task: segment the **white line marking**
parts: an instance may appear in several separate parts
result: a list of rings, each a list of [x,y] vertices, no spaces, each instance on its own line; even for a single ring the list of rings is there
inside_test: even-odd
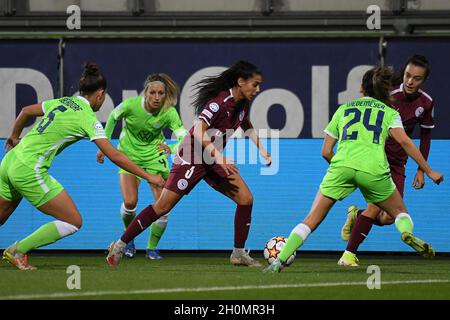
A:
[[[0,296],[0,300],[36,299],[51,298],[86,297],[95,296],[114,295],[137,294],[148,294],[171,293],[201,292],[218,291],[242,290],[265,289],[296,288],[324,287],[343,286],[366,286],[366,281],[362,282],[349,282],[315,283],[284,284],[266,285],[229,286],[223,287],[209,287],[187,288],[148,289],[124,291],[103,291],[73,292],[66,292],[42,294],[11,295],[7,296]],[[450,280],[430,279],[424,279],[422,280],[392,281],[382,281],[382,285],[410,284],[431,283],[449,283]]]

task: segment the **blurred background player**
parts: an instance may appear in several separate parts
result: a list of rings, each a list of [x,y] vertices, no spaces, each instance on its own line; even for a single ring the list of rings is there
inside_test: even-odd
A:
[[[116,124],[119,120],[124,119],[125,124],[120,135],[118,149],[130,159],[148,172],[162,176],[165,181],[169,175],[169,166],[166,155],[176,153],[179,144],[186,135],[186,131],[175,108],[179,91],[177,84],[168,75],[161,73],[149,75],[144,84],[144,96],[139,96],[126,99],[111,112],[105,128],[106,136],[110,139]],[[135,216],[138,200],[138,193],[140,178],[120,168],[119,177],[123,202],[120,211],[125,230]],[[152,224],[146,251],[146,257],[154,261],[162,258],[156,249],[157,245],[165,230],[168,222],[168,213]],[[165,144],[164,129],[171,129],[177,137],[178,142],[169,146]],[[136,252],[134,240],[130,240],[125,249],[125,256],[132,258]],[[159,198],[162,188],[154,185],[150,185],[155,201]],[[97,152],[97,161],[102,164],[104,160],[102,151]]]
[[[364,97],[340,106],[333,116],[325,131],[326,135],[323,144],[322,155],[330,164],[308,215],[304,220],[293,229],[286,244],[274,262],[265,269],[266,272],[280,272],[286,259],[303,244],[312,231],[317,228],[337,200],[343,200],[358,187],[368,203],[373,203],[384,210],[395,219],[395,224],[401,235],[402,240],[421,254],[431,256],[435,253],[430,245],[413,235],[413,224],[400,194],[396,189],[391,177],[385,154],[385,141],[389,135],[395,139],[409,155],[417,162],[420,167],[435,183],[439,184],[443,179],[443,175],[431,169],[415,145],[405,132],[398,112],[384,103],[388,101],[392,74],[388,68],[377,67],[366,72],[363,77],[361,91]],[[343,256],[338,263],[348,265],[357,265],[356,255],[350,253]],[[332,149],[339,140],[336,155]]]
[[[79,88],[80,96],[48,100],[41,103],[24,107],[15,122],[11,134],[5,144],[7,152],[1,163],[0,170],[0,224],[4,224],[20,203],[24,196],[31,204],[44,213],[53,216],[56,220],[45,224],[25,238],[14,243],[3,252],[3,258],[21,270],[32,270],[36,268],[28,264],[27,252],[55,242],[78,231],[82,224],[82,218],[75,204],[59,182],[58,182],[47,172],[55,156],[72,144],[83,138],[88,138],[95,143],[104,154],[113,162],[124,169],[141,177],[150,183],[162,186],[164,182],[162,178],[148,173],[133,163],[123,154],[115,149],[106,137],[104,130],[94,113],[99,110],[105,99],[107,83],[105,77],[100,73],[97,65],[90,63],[86,63],[84,72],[79,82]],[[40,116],[44,117],[20,140],[20,135],[28,120]]]
[[[408,58],[400,73],[399,79],[401,83],[396,85],[391,92],[391,104],[400,114],[406,134],[411,137],[417,125],[420,125],[420,151],[426,161],[429,154],[431,140],[431,129],[435,127],[432,113],[433,109],[433,99],[425,92],[421,88],[428,77],[430,72],[430,65],[425,56],[416,54]],[[388,214],[373,204],[369,203],[367,209],[363,209],[359,210],[355,205],[349,207],[347,215],[347,219],[341,231],[341,236],[344,241],[348,241],[346,251],[356,254],[359,246],[362,243],[369,233],[373,224],[380,226],[394,224],[394,219]],[[407,153],[402,149],[401,145],[391,138],[387,138],[385,149],[389,165],[391,176],[402,198],[404,194],[405,177],[405,169],[408,158]],[[418,189],[422,189],[425,183],[423,170],[419,167],[412,183],[413,188]]]
[[[234,223],[235,228],[234,249],[230,257],[230,262],[235,265],[256,266],[262,266],[259,262],[250,257],[248,253],[244,248],[250,228],[253,197],[248,187],[238,172],[239,168],[233,164],[231,160],[224,157],[222,152],[228,139],[234,131],[240,127],[245,131],[249,130],[250,137],[257,147],[261,155],[271,164],[272,159],[262,145],[258,136],[249,119],[250,103],[259,92],[262,79],[261,72],[252,64],[244,61],[240,61],[219,75],[205,78],[198,83],[194,106],[200,120],[190,129],[189,133],[184,139],[175,158],[170,174],[160,197],[154,204],[147,207],[134,219],[120,239],[111,243],[107,260],[109,265],[114,266],[119,263],[126,245],[152,223],[167,213],[187,194],[203,179],[215,189],[230,198],[237,204]]]

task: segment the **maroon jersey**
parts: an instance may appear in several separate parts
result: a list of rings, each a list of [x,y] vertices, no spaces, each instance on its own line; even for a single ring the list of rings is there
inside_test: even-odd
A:
[[[231,89],[220,92],[214,99],[209,101],[198,117],[208,125],[207,133],[218,150],[222,151],[225,147],[227,141],[237,129],[241,126],[242,122],[248,120],[250,105],[248,101],[244,100],[237,105],[233,97]],[[198,164],[203,163],[205,159],[199,156],[197,151],[199,143],[194,150],[194,127],[192,127],[180,145],[178,153],[174,161],[180,163]],[[203,153],[203,148],[200,149]]]
[[[403,124],[404,129],[408,136],[411,137],[416,126],[418,123],[423,128],[429,129],[434,128],[434,122],[432,114],[433,106],[433,100],[427,93],[420,89],[413,99],[405,95],[403,91],[403,84],[402,84],[391,92],[391,96],[394,100],[392,104],[400,114]],[[400,165],[404,166],[407,162],[408,156],[401,146],[392,138],[388,138],[385,145],[385,149],[390,166]]]

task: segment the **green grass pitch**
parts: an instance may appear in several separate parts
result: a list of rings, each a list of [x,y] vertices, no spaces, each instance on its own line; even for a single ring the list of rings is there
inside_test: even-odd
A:
[[[298,251],[295,263],[278,274],[264,274],[261,268],[253,268],[233,266],[229,263],[229,253],[221,252],[186,253],[180,252],[163,252],[164,259],[160,261],[148,261],[140,251],[134,259],[124,258],[117,268],[111,268],[105,263],[105,254],[95,253],[57,253],[36,251],[30,255],[30,263],[39,269],[35,271],[19,271],[5,261],[0,262],[1,283],[0,288],[0,300],[15,299],[94,299],[209,300],[219,299],[223,300],[266,299],[274,300],[335,299],[362,299],[366,300],[379,299],[450,299],[450,258],[441,256],[428,260],[419,256],[391,255],[360,255],[360,267],[351,269],[339,267],[336,263],[341,253],[329,254],[319,254]],[[66,273],[69,265],[77,265],[80,269],[80,289],[69,290],[67,286],[68,279],[72,274]],[[366,273],[369,265],[377,265],[380,269],[380,289],[367,289],[367,280],[372,274]],[[251,253],[267,266],[260,251]]]

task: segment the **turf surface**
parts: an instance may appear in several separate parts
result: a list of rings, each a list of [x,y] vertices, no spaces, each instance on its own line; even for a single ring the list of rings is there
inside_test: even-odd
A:
[[[104,254],[45,253],[35,252],[30,255],[30,263],[39,269],[35,271],[19,271],[4,261],[0,261],[0,300],[12,299],[122,299],[189,300],[238,300],[249,299],[253,300],[356,299],[446,299],[450,299],[450,258],[439,256],[430,261],[418,256],[368,255],[360,255],[360,268],[345,269],[336,265],[340,254],[316,254],[299,252],[293,265],[285,269],[279,274],[262,274],[262,268],[237,267],[229,264],[227,253],[177,253],[163,252],[164,259],[160,261],[148,261],[141,252],[133,259],[124,258],[119,266],[113,269],[106,265]],[[79,265],[81,275],[80,279],[81,289],[69,290],[66,283],[71,275],[66,272],[69,265]],[[381,271],[381,288],[369,290],[366,283],[371,274],[366,273],[369,265],[377,265]],[[261,257],[261,253],[255,252],[252,256]]]

